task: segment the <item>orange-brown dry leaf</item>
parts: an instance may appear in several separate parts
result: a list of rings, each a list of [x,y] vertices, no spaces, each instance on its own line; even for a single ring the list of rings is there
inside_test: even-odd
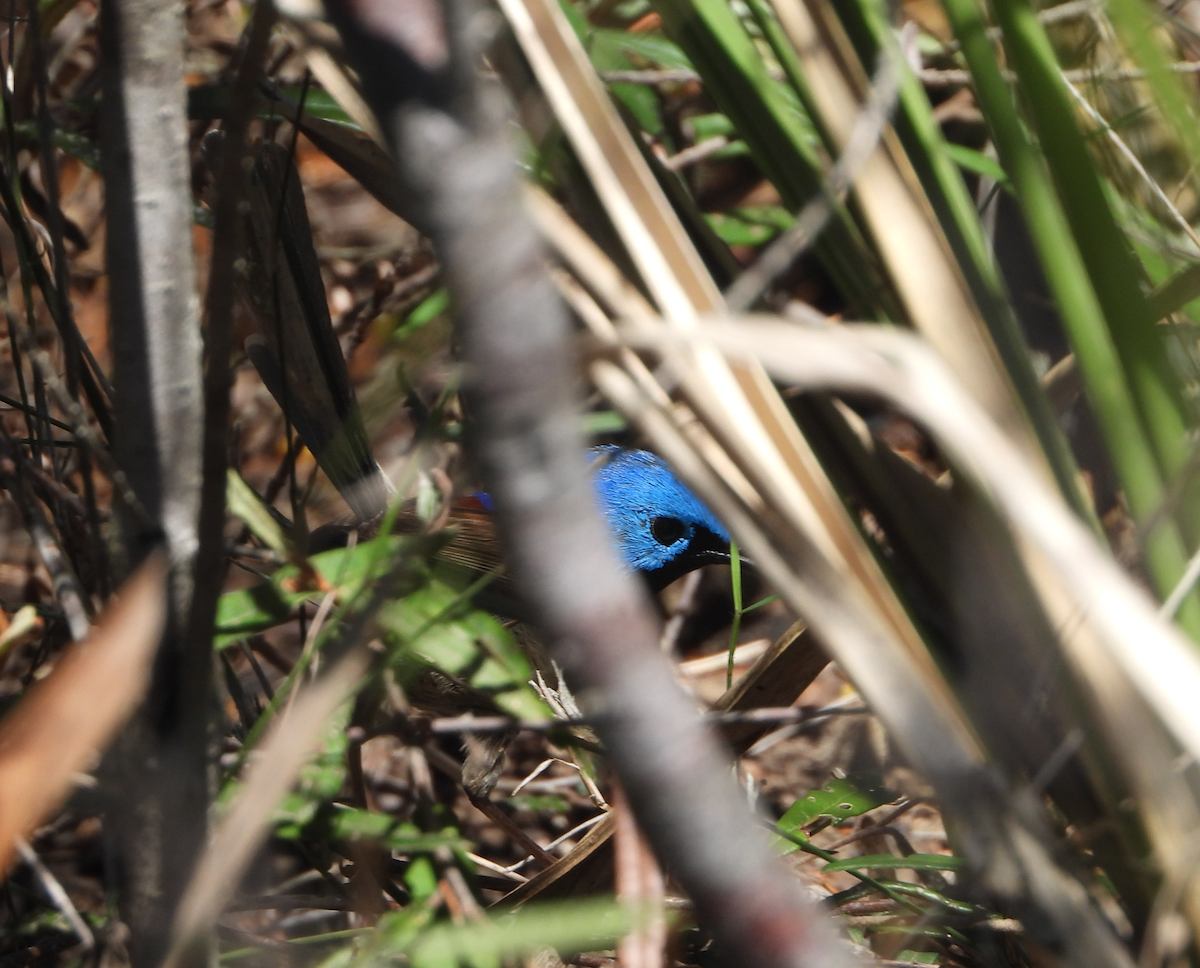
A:
[[[86,639],[71,647],[48,677],[34,686],[13,711],[0,722],[0,872],[7,869],[13,858],[15,840],[33,831],[69,793],[72,775],[88,767],[96,752],[107,745],[144,694],[153,656],[165,619],[165,562],[158,554],[146,562],[125,585]]]

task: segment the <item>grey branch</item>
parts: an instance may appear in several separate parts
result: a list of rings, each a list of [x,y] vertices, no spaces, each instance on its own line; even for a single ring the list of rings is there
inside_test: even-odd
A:
[[[129,952],[133,968],[151,968],[162,962],[174,909],[208,829],[207,727],[213,678],[211,648],[188,648],[188,631],[200,495],[203,422],[200,328],[192,245],[192,210],[184,64],[183,9],[171,0],[113,0],[102,5],[100,29],[103,162],[108,220],[107,258],[115,397],[115,458],[144,514],[119,507],[126,570],[159,545],[165,546],[170,566],[168,617],[147,698],[108,757],[105,773],[120,912],[131,933]]]
[[[437,7],[386,0],[329,1],[328,7],[392,148],[403,182],[419,199],[439,251],[467,366],[465,389],[473,423],[470,444],[496,506],[497,523],[514,572],[537,614],[551,650],[595,724],[635,814],[659,858],[690,894],[701,921],[717,938],[731,964],[776,968],[837,964],[844,959],[830,932],[801,898],[796,884],[775,859],[731,778],[728,755],[702,723],[658,647],[659,631],[643,589],[622,569],[593,500],[579,419],[580,399],[567,315],[552,288],[535,233],[523,208],[515,150],[507,135],[499,92],[484,87],[473,68],[478,44],[494,31],[493,17],[459,0],[441,6],[446,23],[418,23],[440,19]],[[412,47],[415,30],[426,42]]]

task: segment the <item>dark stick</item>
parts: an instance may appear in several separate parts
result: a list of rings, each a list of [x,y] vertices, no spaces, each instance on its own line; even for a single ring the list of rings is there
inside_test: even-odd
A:
[[[30,6],[30,30],[38,105],[37,120],[39,143],[39,161],[46,190],[47,225],[51,239],[56,301],[55,315],[73,321],[62,329],[63,355],[68,392],[77,401],[79,396],[79,372],[86,364],[81,358],[82,336],[73,320],[70,297],[70,273],[65,246],[60,184],[47,89],[48,85],[46,55],[38,4]],[[96,499],[90,455],[85,447],[78,451],[79,473],[83,491],[90,542],[89,552],[95,559],[91,568],[97,577],[100,593],[106,597],[110,594],[109,567]],[[59,445],[48,431],[47,438],[52,448]]]
[[[478,43],[489,34],[492,14],[474,10],[467,0],[446,0],[442,23],[434,4],[328,0],[328,7],[394,151],[405,187],[419,198],[441,259],[467,367],[465,390],[472,420],[470,443],[496,507],[497,524],[524,594],[535,609],[552,652],[595,723],[640,824],[659,857],[692,897],[702,924],[716,936],[730,964],[775,968],[837,964],[845,959],[756,830],[730,774],[728,755],[701,722],[658,647],[659,631],[643,589],[622,570],[594,503],[580,427],[580,398],[568,319],[545,271],[541,247],[523,209],[514,147],[506,136],[499,92],[484,86],[474,69]]]
[[[432,719],[425,727],[431,735],[487,734],[503,732],[515,729],[534,732],[550,732],[578,725],[592,725],[591,719],[533,720],[518,720],[504,716],[476,716],[469,714],[460,716]],[[830,716],[865,715],[870,712],[865,706],[817,708],[805,707],[769,707],[736,712],[715,712],[705,715],[704,721],[713,726],[727,726],[747,724],[758,724],[774,726],[822,721]]]
[[[242,249],[240,204],[245,195],[248,178],[245,162],[249,155],[247,132],[257,104],[255,93],[276,13],[270,0],[258,0],[247,30],[225,120],[219,158],[215,161],[214,226],[209,279],[205,298],[204,395],[205,414],[200,513],[200,542],[196,557],[196,584],[192,606],[191,629],[204,643],[196,642],[195,649],[210,648],[216,605],[226,575],[224,534],[230,393],[232,384],[233,318],[235,291],[235,263]]]
[[[224,535],[228,458],[228,438],[236,258],[241,254],[241,217],[238,206],[244,197],[249,176],[243,161],[248,157],[247,134],[256,106],[255,90],[276,16],[272,0],[258,0],[245,34],[238,71],[234,80],[214,187],[214,227],[208,287],[205,302],[206,320],[203,362],[204,421],[197,445],[201,462],[198,511],[198,543],[195,556],[186,649],[197,665],[211,661],[216,605],[224,583],[226,564]],[[212,964],[204,938],[190,945],[178,963],[186,967]],[[211,677],[211,666],[194,670],[194,675]]]

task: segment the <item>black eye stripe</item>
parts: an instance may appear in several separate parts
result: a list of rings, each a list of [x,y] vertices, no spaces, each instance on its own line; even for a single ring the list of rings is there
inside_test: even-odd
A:
[[[661,545],[669,546],[674,544],[686,535],[687,529],[685,524],[677,518],[666,516],[654,517],[650,522],[650,529],[652,537]]]

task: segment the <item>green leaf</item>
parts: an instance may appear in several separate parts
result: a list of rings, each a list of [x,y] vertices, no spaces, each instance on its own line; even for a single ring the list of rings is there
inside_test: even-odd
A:
[[[896,857],[892,855],[876,854],[850,858],[832,862],[822,869],[823,873],[869,869],[909,869],[927,871],[960,871],[964,865],[962,858],[952,856],[928,854],[913,854],[906,857]]]
[[[403,340],[417,330],[436,319],[445,313],[449,304],[448,291],[444,288],[438,288],[423,300],[409,312],[405,320],[393,333],[393,340]]]
[[[877,774],[856,774],[843,778],[835,778],[821,789],[811,791],[797,800],[777,822],[776,826],[781,832],[804,838],[803,827],[821,817],[829,817],[839,822],[860,815],[896,799],[896,795],[881,785]],[[786,840],[781,840],[782,851],[786,854],[799,849],[799,845]]]
[[[554,795],[518,796],[509,796],[505,802],[513,811],[522,810],[533,812],[545,811],[552,814],[565,814],[570,808],[568,801],[563,797]]]
[[[659,135],[664,129],[657,92],[652,86],[624,83],[611,84],[612,93],[623,103],[639,126],[653,137]],[[598,72],[635,69],[636,65],[627,56],[621,42],[623,32],[612,30],[593,30],[586,44],[590,59]]]
[[[569,0],[560,0],[559,6],[568,22],[582,44],[586,47],[590,40],[593,33],[593,29],[577,6]]]
[[[590,950],[611,948],[617,939],[627,932],[636,920],[612,899],[608,898],[538,904],[530,906],[512,915],[464,925],[440,924],[421,934],[411,949],[412,968],[450,968],[465,963],[498,965],[540,948],[549,947],[564,955]]]
[[[274,580],[247,589],[226,593],[219,599],[216,617],[216,632],[213,645],[220,650],[281,623],[286,620],[296,605],[311,597],[312,593],[307,591],[292,592],[283,590]]]
[[[855,887],[832,896],[825,900],[832,908],[856,899],[869,896],[882,890],[889,896],[902,896],[927,901],[966,916],[979,916],[983,909],[966,902],[952,899],[925,885],[898,881],[889,879],[884,879],[873,882],[862,881]]]
[[[728,117],[721,113],[717,112],[690,117],[684,124],[691,129],[693,140],[698,143],[712,138],[721,136],[730,137],[735,136],[735,127]]]
[[[381,609],[378,619],[388,641],[406,654],[469,684],[474,689],[489,696],[502,711],[519,718],[543,719],[550,712],[529,683],[532,673],[528,660],[513,636],[495,616],[474,607],[463,598],[462,592],[437,577],[425,586]]]
[[[227,85],[199,85],[188,89],[188,111],[190,120],[215,120],[223,117],[228,108],[230,89]],[[327,121],[358,131],[362,131],[332,96],[321,88],[310,86],[304,93],[304,112],[307,116]],[[279,86],[278,93],[294,103],[299,103],[301,93],[300,86]],[[268,107],[257,113],[260,120],[278,120],[280,116],[278,110]]]
[[[967,170],[991,179],[1004,186],[1008,186],[1008,177],[1002,166],[994,159],[981,152],[951,143],[945,143],[945,151],[956,164]]]
[[[710,213],[705,215],[705,219],[722,240],[731,245],[744,245],[757,246],[769,241],[792,225],[794,220],[791,214],[780,206],[755,206],[736,208],[724,213]]]
[[[920,952],[910,949],[906,949],[895,956],[894,961],[898,962],[916,964],[937,964],[939,957],[938,952],[929,951],[925,952]]]
[[[659,34],[648,32],[633,32],[608,28],[596,28],[591,32],[594,39],[611,36],[611,44],[635,61],[644,62],[644,66],[650,66],[677,69],[693,69],[692,63],[680,47],[669,39]]]
[[[470,848],[470,842],[466,840],[453,827],[436,833],[423,831],[411,822],[403,822],[387,814],[367,810],[348,808],[336,805],[330,820],[329,833],[337,840],[371,840],[388,849],[404,853],[419,853],[432,851],[442,847],[463,850]]]
[[[803,826],[820,817],[829,817],[839,820],[858,816],[895,799],[895,794],[876,783],[877,775],[857,774],[842,778],[835,778],[819,790],[811,791],[796,801],[785,813],[778,823],[779,827],[789,831]]]
[[[421,901],[433,896],[438,890],[438,877],[431,859],[425,856],[421,856],[413,859],[405,873],[405,883],[414,901]],[[393,928],[381,919],[379,928],[386,934]],[[393,940],[405,945],[408,940],[403,933]]]
[[[588,437],[596,435],[619,433],[624,431],[629,427],[623,415],[615,411],[606,410],[590,412],[584,415],[583,422],[583,431]]]
[[[281,524],[272,514],[263,500],[234,468],[229,468],[227,475],[227,503],[229,512],[238,517],[265,546],[278,554],[286,556],[290,554],[291,544]]]
[[[1179,310],[1200,297],[1200,264],[1195,264],[1181,271],[1154,289],[1150,296],[1155,315],[1159,320]]]
[[[221,649],[284,622],[299,602],[324,595],[320,591],[309,589],[296,590],[292,587],[302,574],[296,565],[288,565],[275,572],[268,581],[254,587],[223,594],[218,603],[214,647]],[[374,541],[358,545],[352,549],[335,549],[312,556],[309,561],[313,569],[335,591],[339,601],[347,601],[361,590],[364,582],[375,575],[383,560],[388,560],[412,539],[389,537],[385,546],[387,553],[383,553]]]

